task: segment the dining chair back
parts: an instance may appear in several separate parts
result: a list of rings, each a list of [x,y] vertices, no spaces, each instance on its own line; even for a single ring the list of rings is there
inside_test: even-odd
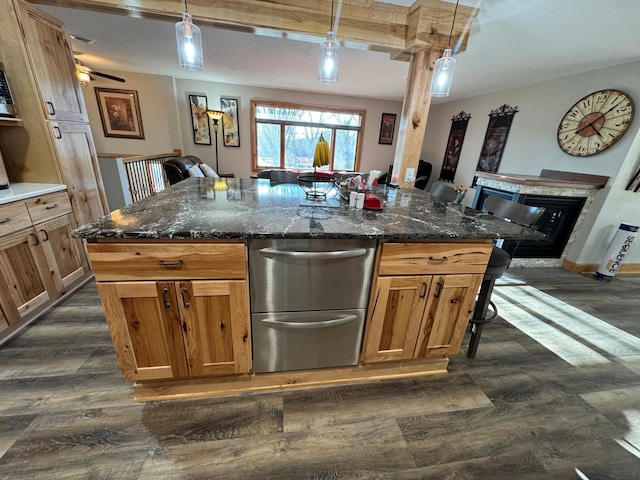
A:
[[[466,193],[466,189],[458,191],[448,183],[440,181],[437,181],[432,184],[430,192],[433,199],[439,201],[445,202],[460,203],[464,197]]]
[[[503,198],[496,195],[489,195],[485,200],[483,206],[483,210],[497,217],[525,226],[533,226],[546,210],[542,207],[530,206]]]

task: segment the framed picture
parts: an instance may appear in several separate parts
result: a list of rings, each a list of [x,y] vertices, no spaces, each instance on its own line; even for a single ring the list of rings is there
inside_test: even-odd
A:
[[[221,97],[220,100],[221,110],[224,114],[222,119],[223,143],[226,147],[240,147],[239,130],[238,107],[238,98]]]
[[[144,139],[144,135],[137,91],[94,87],[95,91],[105,137],[111,137],[137,139]]]
[[[379,138],[379,144],[384,144],[391,145],[393,142],[394,129],[395,129],[396,114],[388,113],[383,113],[382,115],[381,122]]]
[[[211,145],[211,139],[209,119],[207,113],[208,107],[206,95],[196,94],[188,94],[189,100],[192,123],[193,139],[195,144],[204,145]]]

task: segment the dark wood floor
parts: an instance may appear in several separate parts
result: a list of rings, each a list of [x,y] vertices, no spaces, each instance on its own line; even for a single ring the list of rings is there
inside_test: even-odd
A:
[[[121,378],[94,285],[88,285],[19,337],[0,349],[0,478],[5,479],[382,479],[640,479],[640,275],[619,275],[611,282],[601,283],[586,276],[555,269],[511,269],[494,296],[504,317],[487,326],[475,361],[461,354],[452,358],[449,375],[294,391],[252,394],[194,400],[133,403],[131,385]]]

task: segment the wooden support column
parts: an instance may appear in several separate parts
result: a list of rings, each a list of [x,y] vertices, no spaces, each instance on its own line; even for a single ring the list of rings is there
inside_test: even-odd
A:
[[[433,69],[433,65],[443,51],[423,48],[412,53],[411,58],[401,117],[399,125],[393,167],[392,182],[405,187],[412,187],[414,182],[404,182],[406,169],[411,167],[416,169],[420,158],[431,100],[429,92]]]

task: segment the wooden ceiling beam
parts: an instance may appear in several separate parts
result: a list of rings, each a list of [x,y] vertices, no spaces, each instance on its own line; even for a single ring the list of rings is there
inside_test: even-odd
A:
[[[437,0],[417,0],[410,8],[369,0],[343,0],[338,29],[338,40],[345,46],[352,48],[361,48],[390,53],[392,57],[401,60],[408,60],[411,53],[424,48],[442,50],[457,40],[463,32],[467,20],[476,14],[476,9],[459,4],[450,43],[449,38],[456,4]],[[197,25],[241,31],[262,35],[299,39],[307,37],[324,38],[331,24],[331,0],[188,0],[188,8]],[[169,21],[179,21],[184,8],[181,0],[27,0],[35,4],[56,6]],[[459,51],[464,51],[466,47],[465,39]]]

